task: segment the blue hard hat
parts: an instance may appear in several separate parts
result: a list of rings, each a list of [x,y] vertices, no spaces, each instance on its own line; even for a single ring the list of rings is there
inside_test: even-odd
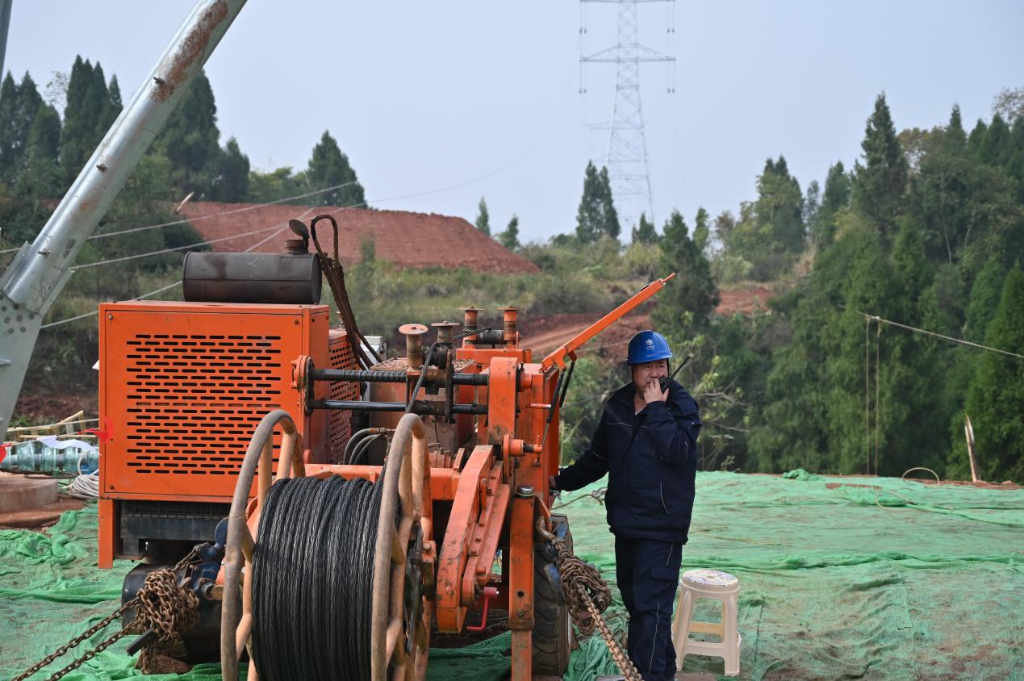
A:
[[[641,364],[652,361],[672,358],[672,353],[664,336],[652,330],[645,330],[636,334],[629,342],[627,364],[632,365]]]

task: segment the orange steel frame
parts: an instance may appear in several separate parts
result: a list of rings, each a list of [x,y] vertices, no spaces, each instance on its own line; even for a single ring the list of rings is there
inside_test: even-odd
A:
[[[427,554],[437,555],[435,611],[439,631],[462,632],[468,610],[482,607],[483,587],[498,577],[491,573],[497,549],[507,550],[507,568],[499,579],[505,588],[494,605],[508,609],[512,639],[512,681],[526,681],[531,678],[534,613],[534,559],[536,522],[543,517],[549,524],[552,498],[547,478],[557,472],[560,458],[557,396],[555,390],[559,373],[582,345],[661,289],[670,277],[656,281],[540,362],[534,362],[531,351],[519,346],[518,334],[506,335],[505,347],[478,347],[466,343],[456,351],[457,360],[474,360],[473,369],[489,373],[488,385],[477,389],[476,399],[489,407],[485,417],[477,417],[477,446],[455,458],[455,467],[433,467],[430,472],[430,495],[433,501],[452,504],[442,537],[424,545]],[[325,436],[325,420],[305,417],[303,361],[294,361],[290,397],[282,400],[282,407],[295,412],[297,424],[302,423],[307,476],[339,475],[375,481],[381,474],[381,466],[331,465],[312,454]],[[111,499],[134,493],[119,480],[116,460],[101,470],[101,563],[111,557],[113,522],[102,515],[111,513]],[[250,319],[198,320],[214,324],[223,333],[239,334],[238,327],[251,323],[265,326],[272,307],[298,308],[302,306],[248,306],[264,310]],[[187,500],[229,498],[231,492],[222,485],[212,488],[194,487],[187,495],[176,489],[163,497]],[[118,406],[110,399],[110,382],[126,379],[117,366],[105,367],[101,388],[101,413],[108,414]],[[318,366],[324,366],[326,341],[304,342],[295,345],[295,357],[310,355]],[[292,324],[304,333],[313,327],[314,320],[308,316]],[[316,319],[316,332],[326,337],[326,316]],[[101,344],[114,333],[110,325],[101,325]],[[545,441],[541,443],[550,409],[555,411]],[[167,306],[166,312],[181,311],[172,304],[149,304]],[[102,314],[115,314],[113,310],[101,309]]]

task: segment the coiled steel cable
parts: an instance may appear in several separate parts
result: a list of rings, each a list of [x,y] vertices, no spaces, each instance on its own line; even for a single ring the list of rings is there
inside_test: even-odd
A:
[[[370,641],[374,555],[383,484],[334,476],[325,479],[301,478],[283,480],[271,485],[261,517],[253,562],[253,604],[252,659],[262,680],[270,681],[301,679],[312,681],[324,680],[363,681],[370,677]]]

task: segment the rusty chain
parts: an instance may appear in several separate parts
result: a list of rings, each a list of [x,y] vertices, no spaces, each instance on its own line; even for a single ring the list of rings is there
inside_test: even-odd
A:
[[[571,616],[583,637],[591,636],[595,629],[599,630],[613,659],[627,681],[643,681],[639,672],[622,648],[602,615],[611,602],[611,591],[607,584],[600,576],[596,568],[572,554],[563,541],[542,530],[542,534],[552,542],[557,552],[556,562],[564,585],[568,586],[564,592]]]
[[[156,649],[158,645],[164,645],[180,641],[180,632],[192,626],[198,619],[198,598],[191,590],[179,583],[175,573],[168,570],[158,570],[148,575],[136,599],[136,629],[140,631],[152,630],[157,636],[157,642],[144,647],[138,660],[136,667],[145,673],[152,673],[156,671]]]
[[[615,639],[611,630],[587,592],[585,586],[577,583],[577,591],[599,629],[612,657],[626,681],[643,681],[641,674],[623,650],[619,642]]]
[[[172,568],[155,571],[148,576],[143,587],[136,596],[122,605],[110,615],[88,629],[18,676],[10,681],[24,681],[111,624],[128,610],[139,605],[142,600],[147,598],[146,589],[152,577],[161,574],[169,576],[177,588],[176,575],[193,562],[202,545],[195,547],[180,561]],[[70,663],[65,667],[49,677],[48,681],[56,681],[73,671],[122,638],[130,633],[128,629],[122,629],[99,643],[92,649]],[[139,660],[150,650],[151,646],[147,646]],[[195,595],[188,591],[191,598],[196,599]],[[182,588],[175,591],[186,591]]]

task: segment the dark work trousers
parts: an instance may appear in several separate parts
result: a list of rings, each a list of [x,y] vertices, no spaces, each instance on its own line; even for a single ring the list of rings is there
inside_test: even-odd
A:
[[[673,678],[676,672],[676,658],[671,637],[672,614],[681,561],[682,544],[667,541],[648,539],[632,539],[616,537],[615,544],[617,583],[625,606],[629,614],[628,641],[629,656],[643,676],[644,681],[661,681]]]

